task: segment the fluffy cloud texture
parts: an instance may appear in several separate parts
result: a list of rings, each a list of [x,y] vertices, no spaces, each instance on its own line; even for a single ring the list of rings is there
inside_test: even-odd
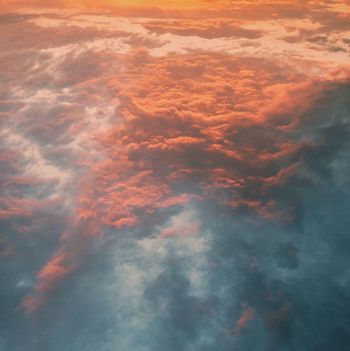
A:
[[[174,2],[116,1],[91,2],[85,1],[7,1],[0,6],[0,146],[0,303],[2,314],[0,325],[0,350],[100,351],[181,351],[216,350],[306,351],[347,350],[350,337],[349,297],[350,279],[348,252],[350,167],[349,123],[350,103],[350,6],[349,2],[229,1]]]

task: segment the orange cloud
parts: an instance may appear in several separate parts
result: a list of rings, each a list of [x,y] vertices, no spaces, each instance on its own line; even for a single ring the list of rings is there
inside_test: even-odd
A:
[[[67,255],[67,251],[59,250],[47,264],[42,268],[38,274],[38,280],[39,282],[36,288],[38,292],[45,292],[53,288],[56,282],[66,276],[75,268],[75,264],[71,263],[68,263],[70,257]]]
[[[49,1],[41,0],[7,0],[5,4],[0,5],[1,12],[22,8],[40,7],[43,8],[54,8],[58,9],[63,8],[81,10],[86,12],[107,11],[111,11],[121,16],[130,16],[151,17],[162,18],[160,17],[181,18],[208,18],[227,17],[239,19],[256,19],[254,20],[277,18],[303,18],[306,13],[311,13],[315,12],[316,15],[322,10],[342,13],[342,4],[334,4],[332,8],[327,1],[309,2],[297,2],[290,0],[273,0],[275,1],[263,0],[255,1],[243,0],[231,2],[222,0],[214,1],[207,0],[203,1],[177,0],[166,1],[152,0],[103,0],[97,2],[93,0],[53,0]]]
[[[153,32],[160,33],[171,33],[179,35],[192,36],[198,36],[210,39],[224,37],[234,37],[254,39],[258,38],[263,34],[257,30],[252,30],[246,29],[237,21],[232,21],[225,19],[218,19],[212,20],[204,20],[200,21],[198,20],[176,21],[158,21],[148,22],[143,26],[147,29]]]
[[[252,321],[255,317],[255,313],[253,309],[251,308],[247,308],[247,309],[243,311],[240,317],[236,323],[236,330],[238,334],[241,334],[248,325],[250,321]]]

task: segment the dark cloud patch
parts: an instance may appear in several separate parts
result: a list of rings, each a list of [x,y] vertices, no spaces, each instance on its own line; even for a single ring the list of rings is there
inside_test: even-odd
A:
[[[14,13],[3,13],[5,14],[0,14],[0,25],[8,25],[13,23],[25,21],[29,19],[35,18],[38,16],[32,15],[26,15]]]
[[[280,38],[282,40],[292,44],[303,43],[308,45],[312,45],[312,48],[316,50],[327,50],[331,52],[347,52],[346,39],[344,39],[348,34],[349,28],[346,27],[342,28],[337,28],[337,21],[333,23],[324,24],[321,19],[318,22],[317,16],[314,20],[314,23],[318,23],[321,25],[317,28],[312,29],[299,29],[296,27],[291,27],[287,29],[293,33]]]

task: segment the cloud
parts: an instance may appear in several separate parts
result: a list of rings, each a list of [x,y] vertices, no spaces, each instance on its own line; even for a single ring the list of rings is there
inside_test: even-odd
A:
[[[156,22],[149,22],[144,25],[144,27],[153,32],[160,33],[165,33],[169,32],[174,34],[188,36],[197,36],[210,39],[224,37],[233,37],[255,39],[262,35],[259,31],[246,29],[238,23],[225,20],[207,20],[203,21],[196,21]]]
[[[240,333],[245,329],[250,321],[250,320],[254,319],[254,311],[251,309],[249,308],[244,311],[243,312],[236,324],[237,328],[237,332]]]
[[[114,13],[83,14],[76,9],[58,14],[49,7],[44,10],[29,8],[30,16],[23,14],[24,9],[2,16],[5,30],[0,42],[3,86],[0,91],[1,150],[0,155],[0,263],[0,305],[4,315],[0,348],[8,350],[63,350],[173,350],[292,349],[345,350],[348,323],[347,308],[349,279],[348,266],[349,104],[350,75],[344,52],[324,55],[323,39],[314,38],[310,32],[327,26],[327,42],[337,43],[344,38],[345,24],[328,23],[334,11],[325,4],[266,2],[253,3],[234,2],[201,3],[201,9],[147,8],[125,8],[118,16],[128,13],[134,18],[115,17]],[[291,43],[281,44],[286,33],[297,38]],[[305,58],[290,55],[297,47]],[[175,15],[167,22],[155,17]],[[220,13],[222,18],[208,17],[212,13]],[[306,48],[310,42],[321,47]]]

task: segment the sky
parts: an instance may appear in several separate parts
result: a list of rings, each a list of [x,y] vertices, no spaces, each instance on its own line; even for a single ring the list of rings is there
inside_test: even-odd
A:
[[[127,1],[111,0],[1,0],[0,9],[0,351],[330,351],[347,351],[350,338],[350,126],[350,1],[230,0]]]

